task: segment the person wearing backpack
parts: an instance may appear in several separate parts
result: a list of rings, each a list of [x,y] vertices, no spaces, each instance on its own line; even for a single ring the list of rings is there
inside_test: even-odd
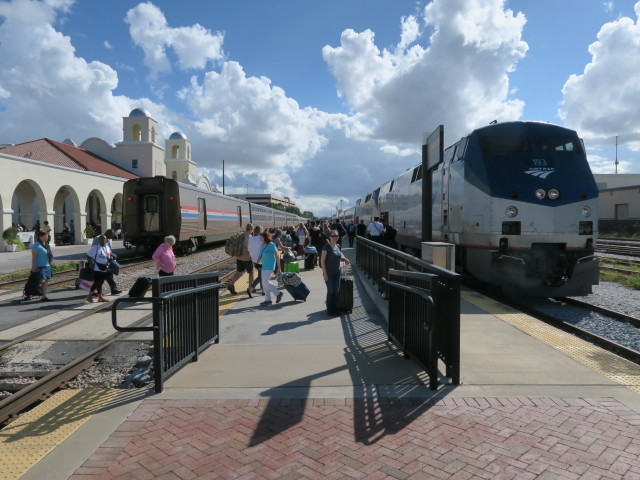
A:
[[[349,243],[349,247],[352,248],[354,243],[354,241],[356,234],[356,226],[353,219],[351,221],[347,227],[347,232]]]
[[[236,257],[236,270],[225,285],[231,294],[236,295],[235,283],[242,275],[246,271],[249,276],[249,288],[245,291],[250,298],[252,297],[252,284],[254,280],[254,268],[250,253],[248,249],[248,242],[253,230],[253,225],[248,223],[245,228],[245,232],[241,234],[241,238],[235,235],[230,238],[225,247],[225,251],[230,255]]]

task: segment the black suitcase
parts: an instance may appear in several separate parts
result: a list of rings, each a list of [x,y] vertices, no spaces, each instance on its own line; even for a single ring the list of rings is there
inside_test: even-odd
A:
[[[144,297],[146,293],[149,289],[152,283],[151,278],[147,277],[139,277],[131,288],[128,293],[129,297],[140,297],[138,298]]]
[[[304,265],[304,269],[307,270],[312,270],[316,267],[316,262],[317,254],[313,253],[307,253],[305,257]]]
[[[354,282],[353,277],[347,276],[344,272],[341,276],[340,286],[338,296],[338,309],[339,311],[351,313],[353,308]]]
[[[302,281],[298,286],[284,285],[285,289],[290,293],[294,300],[300,300],[305,301],[310,292],[309,288]]]
[[[23,297],[25,300],[29,299],[34,296],[42,296],[42,292],[40,278],[40,271],[36,272],[31,272],[23,290]]]

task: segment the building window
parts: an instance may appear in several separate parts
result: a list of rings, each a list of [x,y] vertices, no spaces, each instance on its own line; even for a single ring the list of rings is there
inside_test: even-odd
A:
[[[137,169],[138,167],[138,160],[136,159],[132,159],[132,167],[133,169]]]
[[[174,145],[172,148],[172,152],[171,154],[173,159],[177,159],[178,157],[179,150],[179,146],[178,145]]]
[[[151,139],[152,143],[156,143],[156,132],[155,127],[152,127],[151,130]]]
[[[174,171],[172,173],[172,178],[173,180],[177,180],[177,173],[178,172]]]
[[[132,140],[135,141],[140,141],[141,139],[141,129],[140,125],[136,124],[132,126]]]

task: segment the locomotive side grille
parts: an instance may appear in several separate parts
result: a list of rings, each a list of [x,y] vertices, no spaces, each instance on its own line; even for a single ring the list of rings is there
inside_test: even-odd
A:
[[[582,221],[580,222],[579,223],[579,235],[592,235],[593,233],[593,222],[591,221]]]
[[[502,235],[521,235],[521,222],[517,221],[503,221],[502,224]]]

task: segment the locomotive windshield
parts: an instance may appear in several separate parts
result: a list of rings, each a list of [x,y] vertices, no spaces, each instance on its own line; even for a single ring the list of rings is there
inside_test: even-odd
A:
[[[564,136],[539,136],[535,138],[538,149],[544,152],[559,152],[576,153],[581,151],[580,145],[576,138]]]
[[[514,136],[483,136],[481,140],[483,149],[485,155],[502,155],[514,153],[525,153],[533,151],[528,137],[524,136]]]

